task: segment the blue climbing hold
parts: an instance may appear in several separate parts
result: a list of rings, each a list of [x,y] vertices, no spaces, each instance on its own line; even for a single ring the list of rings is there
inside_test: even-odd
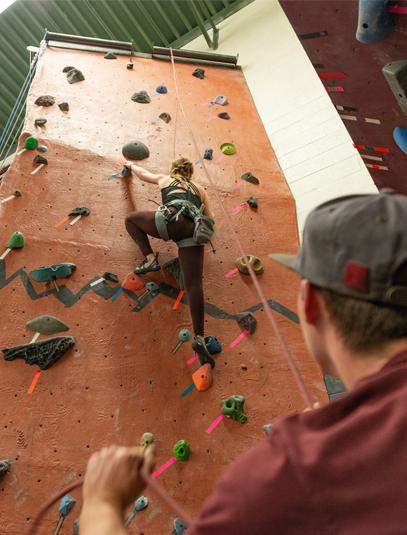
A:
[[[160,85],[158,87],[157,85],[156,91],[157,93],[162,94],[166,94],[168,91],[166,86]]]
[[[186,530],[188,526],[181,520],[178,518],[176,518],[173,523],[173,529],[174,527],[173,534],[174,535],[179,535],[183,534]]]
[[[407,128],[397,127],[393,130],[393,137],[395,142],[400,149],[401,150],[406,154],[407,154]]]
[[[205,342],[208,350],[211,355],[220,353],[222,350],[221,344],[217,338],[213,336],[206,336],[205,338]]]
[[[360,43],[368,44],[377,42],[385,38],[394,30],[395,25],[393,15],[388,10],[388,0],[359,0],[359,6],[358,25],[356,34],[356,38]]]
[[[70,512],[74,506],[76,502],[76,501],[73,497],[68,494],[61,499],[59,506],[59,512],[61,516],[65,518]]]

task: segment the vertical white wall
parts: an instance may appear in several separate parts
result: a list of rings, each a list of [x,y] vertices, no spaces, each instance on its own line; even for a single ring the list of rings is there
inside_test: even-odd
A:
[[[220,44],[216,52],[235,55],[239,53],[239,64],[242,68],[254,101],[292,193],[296,203],[298,225],[301,232],[306,215],[313,207],[326,200],[343,194],[378,191],[375,186],[344,125],[285,14],[277,0],[257,0],[220,24]],[[202,35],[184,47],[191,50],[207,51],[208,47]]]

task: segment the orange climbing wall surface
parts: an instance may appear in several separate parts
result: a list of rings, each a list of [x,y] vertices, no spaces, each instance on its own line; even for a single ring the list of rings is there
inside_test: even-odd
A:
[[[194,515],[219,475],[232,460],[263,438],[262,424],[305,407],[275,337],[271,331],[250,278],[239,274],[226,278],[238,254],[219,208],[219,201],[224,205],[247,252],[262,257],[266,271],[259,278],[267,299],[272,299],[276,321],[297,361],[311,395],[321,400],[326,397],[321,375],[306,352],[297,323],[290,311],[294,311],[298,278],[272,263],[266,255],[271,251],[296,251],[297,243],[294,204],[240,71],[207,67],[204,81],[192,77],[193,65],[176,64],[182,100],[201,149],[214,147],[214,161],[206,163],[218,189],[219,200],[209,185],[202,169],[196,166],[196,179],[206,187],[217,219],[214,255],[208,247],[205,262],[206,334],[216,335],[223,344],[223,352],[217,358],[213,387],[206,393],[192,392],[181,398],[197,365],[185,363],[193,355],[187,343],[174,355],[170,353],[181,327],[192,328],[188,308],[184,301],[176,311],[171,310],[178,292],[174,280],[163,272],[150,276],[163,291],[137,313],[135,296],[123,294],[113,303],[114,282],[90,289],[89,283],[109,270],[123,278],[142,257],[124,229],[124,217],[132,208],[121,180],[107,181],[109,175],[120,170],[122,144],[136,138],[148,144],[152,155],[142,163],[151,171],[166,172],[175,154],[197,159],[186,122],[177,111],[170,63],[135,58],[133,71],[126,70],[126,57],[106,62],[102,54],[50,48],[42,57],[28,98],[25,130],[34,133],[34,118],[45,117],[49,121],[37,135],[49,149],[46,155],[50,165],[31,177],[33,151],[17,157],[1,183],[2,197],[21,189],[23,196],[1,206],[1,241],[4,245],[12,231],[21,230],[26,236],[26,246],[0,262],[1,348],[28,343],[34,334],[25,327],[27,321],[41,314],[54,315],[69,325],[77,345],[41,377],[32,395],[26,394],[37,368],[20,361],[0,361],[2,379],[0,389],[1,422],[0,457],[12,459],[11,470],[0,483],[0,533],[21,535],[43,503],[54,493],[83,475],[89,454],[110,443],[135,444],[146,430],[157,435],[158,466],[170,458],[173,444],[183,437],[191,442],[191,460],[172,466],[158,478],[169,493]],[[150,507],[139,515],[130,531],[137,534],[136,524],[145,535],[170,533],[174,514],[149,491]],[[38,266],[59,262],[73,262],[78,266],[72,277],[60,281],[61,292],[24,276]],[[220,412],[220,400],[235,393],[246,396],[247,424],[224,419],[210,435],[204,431]],[[233,315],[251,307],[258,321],[257,332],[230,350],[229,344],[241,333]],[[135,181],[133,187],[136,209],[153,210],[159,195],[154,186]],[[75,206],[88,206],[92,213],[73,226],[67,225],[55,230],[54,225]],[[145,88],[151,95],[159,83],[168,86],[168,95],[153,96],[151,104],[136,104],[129,99],[134,92]],[[33,101],[42,94],[54,95],[56,102],[69,101],[70,111],[65,115],[57,106],[38,108]],[[70,64],[84,72],[85,81],[69,86],[62,68]],[[174,244],[152,240],[162,262],[176,256]],[[233,209],[252,195],[259,198],[258,212],[245,208],[234,214]],[[235,187],[242,173],[249,170],[260,179],[259,187],[248,183]],[[57,505],[44,521],[41,533],[50,533],[58,518]],[[219,159],[221,142],[235,142],[237,154]],[[79,512],[80,493],[73,493],[79,502],[67,519],[62,533],[71,533],[72,523]],[[229,106],[208,107],[209,100],[220,93],[229,96]],[[171,123],[153,122],[162,111],[171,113]],[[230,122],[215,117],[221,110],[230,113]]]

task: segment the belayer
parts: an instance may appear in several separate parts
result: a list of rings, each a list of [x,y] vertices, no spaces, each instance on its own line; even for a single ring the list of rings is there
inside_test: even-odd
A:
[[[145,182],[157,185],[161,191],[162,203],[156,211],[136,211],[127,215],[125,222],[127,231],[139,247],[145,258],[133,272],[140,275],[161,270],[157,256],[153,251],[149,241],[149,236],[174,241],[178,247],[178,255],[183,274],[186,293],[188,297],[195,338],[192,343],[192,349],[198,354],[201,365],[208,364],[213,368],[215,363],[206,346],[204,335],[204,306],[203,283],[204,245],[210,241],[214,230],[214,220],[204,188],[193,181],[193,165],[191,161],[183,157],[173,161],[169,174],[154,174],[128,160],[125,165],[136,177]]]

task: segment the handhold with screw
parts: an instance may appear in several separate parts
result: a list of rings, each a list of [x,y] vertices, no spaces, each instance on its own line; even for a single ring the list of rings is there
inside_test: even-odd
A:
[[[142,300],[148,297],[153,297],[159,293],[160,289],[158,285],[154,282],[148,282],[146,285],[147,290],[140,295],[138,297],[139,300]]]
[[[155,438],[153,434],[149,432],[145,432],[141,437],[140,442],[140,446],[144,449],[145,449],[155,441]]]
[[[48,165],[48,160],[44,157],[40,155],[36,155],[33,161],[34,164],[39,164],[31,173],[31,175],[33,175],[40,171],[41,169],[47,165]]]
[[[148,498],[145,496],[140,496],[135,502],[132,510],[125,522],[125,526],[128,527],[134,519],[139,511],[141,511],[148,507],[149,502]]]
[[[179,340],[172,350],[173,355],[181,347],[184,342],[189,341],[191,337],[191,333],[188,329],[184,328],[179,331],[179,332],[178,336]]]
[[[46,122],[47,124],[47,119],[43,118],[37,118],[36,120],[35,118],[34,126],[36,127],[40,127],[45,126]]]
[[[243,313],[237,314],[237,321],[240,328],[249,332],[249,334],[254,334],[255,331],[257,326],[257,321],[253,314],[249,312],[245,312]]]
[[[176,518],[173,523],[173,530],[171,535],[182,535],[186,530],[188,526],[182,520],[178,518]]]
[[[68,494],[61,499],[59,506],[59,511],[60,515],[59,520],[56,527],[54,531],[54,535],[58,535],[62,527],[64,521],[67,516],[73,508],[77,501],[71,496]]]
[[[180,440],[174,445],[173,450],[173,455],[177,460],[178,461],[187,461],[190,455],[190,447],[189,443],[185,440]]]
[[[244,408],[245,398],[240,395],[234,395],[225,400],[222,400],[221,405],[221,412],[226,416],[240,422],[240,423],[244,423],[247,421],[247,417],[244,413]]]
[[[7,255],[14,249],[20,249],[24,247],[25,242],[23,233],[16,231],[10,237],[6,245],[6,249],[2,255],[0,256],[0,260],[4,260]]]
[[[20,155],[27,151],[34,150],[38,147],[38,140],[37,138],[33,136],[29,136],[24,140],[24,144],[23,149],[17,152],[17,155]]]
[[[5,459],[1,460],[0,461],[0,478],[1,478],[8,472],[10,468],[10,464],[9,460]]]
[[[22,196],[22,193],[18,190],[16,190],[13,194],[5,198],[0,201],[0,204],[5,204],[3,203],[9,202],[9,201]]]
[[[205,149],[203,158],[207,160],[212,160],[213,158],[213,150],[212,148],[209,148]]]

